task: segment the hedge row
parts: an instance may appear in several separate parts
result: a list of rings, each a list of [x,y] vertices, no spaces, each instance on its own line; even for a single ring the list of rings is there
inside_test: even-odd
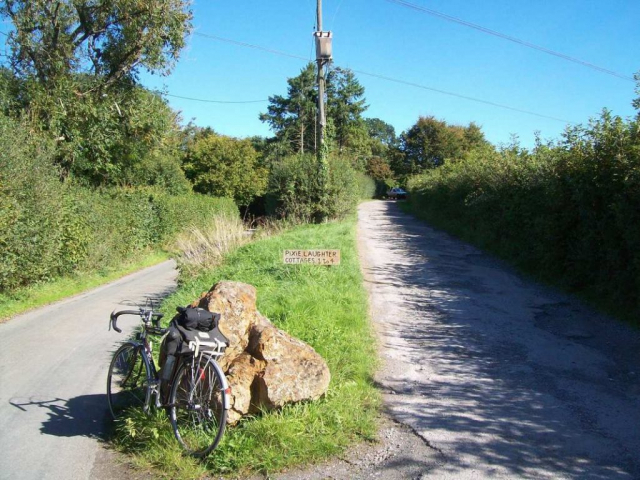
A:
[[[640,314],[640,123],[638,119],[625,121],[604,112],[600,118],[591,122],[588,127],[578,127],[568,130],[560,142],[537,146],[532,152],[515,148],[497,152],[490,149],[476,150],[464,159],[452,162],[409,180],[410,203],[414,211],[434,224],[507,258],[529,271],[579,292],[586,292],[599,296],[604,303],[629,316]]]
[[[270,175],[266,200],[266,210],[268,214],[303,222],[315,221],[321,218],[332,219],[340,219],[355,211],[360,200],[373,197],[375,190],[375,183],[371,178],[353,168],[349,159],[336,155],[329,156],[327,163],[326,180],[324,194],[320,194],[320,174],[315,156],[309,154],[286,156],[273,165]]]
[[[6,291],[77,271],[96,270],[115,265],[148,248],[161,246],[170,240],[183,225],[204,226],[211,216],[219,214],[239,215],[237,208],[232,200],[211,198],[192,194],[173,196],[151,189],[114,189],[99,191],[61,182],[52,160],[52,148],[44,139],[33,135],[16,122],[0,116],[0,258],[0,291]]]

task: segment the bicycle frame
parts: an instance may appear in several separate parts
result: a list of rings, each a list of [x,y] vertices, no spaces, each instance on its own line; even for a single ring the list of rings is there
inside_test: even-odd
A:
[[[141,309],[137,312],[133,311],[127,311],[112,313],[110,325],[117,331],[121,331],[116,325],[117,316],[121,314],[133,314],[138,315],[142,318],[143,326],[137,334],[136,339],[128,342],[142,358],[145,364],[145,371],[149,372],[147,380],[150,390],[149,401],[144,404],[143,411],[147,413],[152,403],[157,408],[171,406],[162,397],[162,393],[159,387],[161,382],[158,373],[152,354],[152,345],[149,341],[149,332],[159,334],[165,331],[153,325],[153,318],[159,314],[153,314],[152,310]],[[212,342],[201,341],[197,336],[195,341],[190,341],[188,347],[194,353],[188,357],[179,354],[168,385],[172,385],[182,363],[190,360],[192,368],[199,362],[206,357],[205,368],[209,363],[216,370],[222,380],[222,389],[226,394],[224,408],[228,410],[230,406],[230,387],[224,373],[215,360],[223,354],[226,345],[216,339]],[[200,380],[196,379],[196,386]]]

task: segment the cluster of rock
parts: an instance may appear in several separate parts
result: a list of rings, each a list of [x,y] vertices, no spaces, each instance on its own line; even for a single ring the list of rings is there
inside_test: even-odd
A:
[[[323,358],[310,346],[274,326],[268,319],[259,313],[256,307],[256,289],[251,285],[238,282],[223,281],[216,284],[191,305],[221,314],[219,328],[231,343],[218,362],[227,376],[232,391],[231,408],[228,413],[228,422],[234,424],[244,415],[257,412],[259,408],[266,409],[278,408],[288,403],[317,399],[327,391],[330,380],[329,368]]]

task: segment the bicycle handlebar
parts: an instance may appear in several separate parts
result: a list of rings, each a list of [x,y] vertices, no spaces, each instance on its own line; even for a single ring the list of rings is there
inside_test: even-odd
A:
[[[124,315],[137,315],[143,317],[143,318],[149,314],[155,326],[158,327],[159,325],[159,321],[163,318],[164,314],[160,313],[155,313],[142,309],[136,310],[125,310],[117,312],[113,311],[110,316],[110,325],[116,332],[120,333],[123,331],[117,327],[117,320],[119,316]]]

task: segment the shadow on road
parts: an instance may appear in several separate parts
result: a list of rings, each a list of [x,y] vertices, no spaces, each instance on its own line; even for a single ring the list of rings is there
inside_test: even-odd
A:
[[[404,364],[399,370],[384,374],[382,390],[389,392],[392,416],[431,438],[446,460],[436,469],[454,474],[476,468],[485,476],[509,474],[519,478],[640,478],[640,357],[640,336],[633,330],[593,312],[572,300],[531,283],[489,256],[402,213],[394,203],[385,203],[371,216],[372,223],[381,227],[367,236],[389,251],[389,262],[379,262],[367,270],[374,282],[373,291],[396,299],[394,315],[385,317],[384,329],[389,333],[382,341],[384,351],[395,351]]]
[[[48,417],[42,424],[40,430],[42,434],[63,437],[69,437],[82,436],[102,440],[106,440],[109,433],[112,420],[107,407],[106,394],[80,396],[67,400],[59,398],[43,399],[34,398],[27,400],[12,399],[9,403],[27,414],[34,409],[46,409]]]

